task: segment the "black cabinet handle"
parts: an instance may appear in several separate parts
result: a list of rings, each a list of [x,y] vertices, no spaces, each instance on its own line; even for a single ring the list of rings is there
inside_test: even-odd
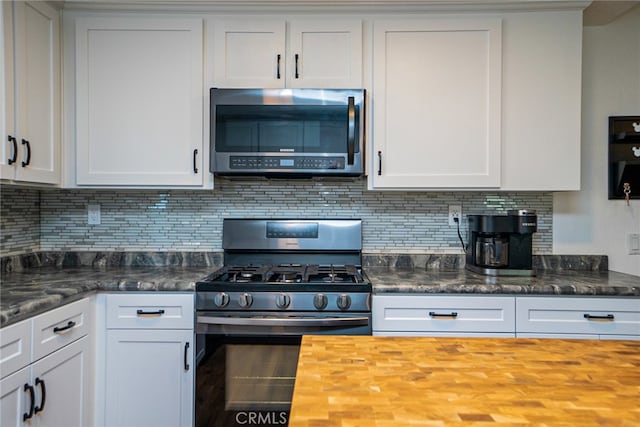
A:
[[[25,160],[21,162],[22,167],[27,167],[25,166],[29,165],[31,156],[31,151],[30,144],[28,140],[22,139],[22,144],[23,146],[26,145],[26,158]]]
[[[151,315],[156,316],[160,316],[165,313],[165,310],[164,309],[160,309],[155,311],[145,311],[141,309],[138,309],[137,311],[137,315],[140,316],[146,315],[151,316]]]
[[[277,79],[281,79],[280,67],[281,59],[281,54],[277,54]]]
[[[195,174],[199,173],[198,172],[197,163],[197,159],[198,149],[194,149],[193,156],[193,169]]]
[[[355,99],[351,95],[348,99],[348,112],[347,147],[347,165],[354,165],[354,158],[356,138],[355,131],[356,126],[355,119]]]
[[[188,354],[189,342],[187,342],[185,343],[184,352],[184,370],[187,371],[188,371],[190,367],[188,363]]]
[[[458,314],[457,312],[445,313],[443,313],[429,312],[429,316],[432,317],[438,317],[455,318],[453,319],[457,318]]]
[[[381,176],[382,174],[382,152],[380,151],[378,151],[378,176]]]
[[[294,56],[295,62],[295,72],[294,76],[296,80],[297,79],[299,78],[299,54],[295,54]]]
[[[35,392],[34,387],[29,385],[30,384],[25,384],[23,389],[25,392],[29,391],[30,397],[30,409],[28,413],[25,412],[23,415],[23,421],[25,421],[33,417],[34,412],[34,408]]]
[[[40,406],[36,407],[35,408],[35,414],[44,410],[46,399],[46,388],[44,380],[39,379],[41,378],[36,378],[35,382],[35,386],[36,386],[40,385],[41,389],[41,395],[42,393]]]
[[[593,315],[586,313],[588,314],[584,314],[584,318],[588,320],[604,320],[611,321],[615,320],[615,316],[613,314],[609,314],[602,316],[597,315]]]
[[[53,330],[54,333],[61,333],[66,331],[76,326],[76,323],[74,321],[70,321],[65,325],[67,326],[59,327],[54,327]]]
[[[13,153],[12,157],[8,159],[8,165],[10,165],[16,162],[18,149],[17,142],[16,138],[10,135],[8,135],[8,141],[12,143]]]

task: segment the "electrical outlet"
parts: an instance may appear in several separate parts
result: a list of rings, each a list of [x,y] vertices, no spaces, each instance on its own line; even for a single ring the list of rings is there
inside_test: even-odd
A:
[[[452,226],[456,226],[457,224],[454,218],[457,218],[459,223],[461,223],[461,217],[462,215],[461,210],[461,206],[459,205],[449,205],[448,210],[449,208],[448,219],[448,224]]]
[[[98,204],[88,204],[87,209],[87,214],[88,224],[91,225],[99,225],[101,222],[101,218],[100,205]]]
[[[640,234],[636,233],[629,233],[628,235],[627,233],[628,253],[630,255],[640,255]]]

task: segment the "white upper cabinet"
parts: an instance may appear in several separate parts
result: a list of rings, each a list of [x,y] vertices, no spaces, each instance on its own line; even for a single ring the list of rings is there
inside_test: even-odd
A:
[[[373,116],[373,138],[370,175],[373,188],[409,189],[414,188],[494,188],[500,187],[502,39],[501,18],[441,18],[436,17],[421,19],[378,20],[373,23],[373,87],[372,94]]]
[[[438,189],[449,188],[474,190],[535,191],[579,190],[580,186],[580,145],[582,22],[582,10],[545,10],[494,14],[460,14],[454,18],[423,15],[421,19],[375,20],[373,26],[373,47],[372,134],[369,147],[369,189]]]
[[[362,44],[362,22],[357,20],[328,19],[324,21],[291,21],[289,25],[289,41],[288,64],[293,64],[287,70],[288,85],[297,88],[362,88],[362,65],[363,61]]]
[[[560,191],[580,189],[581,90],[582,60],[582,11],[560,11],[556,12],[530,12],[509,15],[504,24],[503,53],[502,155],[503,161],[501,189],[513,191]],[[607,144],[604,136],[603,147]]]
[[[220,19],[209,22],[209,27],[207,33],[209,37],[209,46],[213,46],[213,51],[208,51],[208,61],[212,64],[214,72],[214,86],[235,88],[240,87],[273,88],[284,87],[285,75],[285,58],[284,54],[285,36],[285,21],[276,20]]]
[[[44,2],[6,1],[0,5],[0,24],[2,28],[0,46],[0,70],[2,85],[0,92],[2,144],[0,150],[0,175],[2,179],[44,184],[58,184],[60,180],[60,73],[59,12]]]
[[[203,19],[137,15],[113,17],[80,16],[75,19],[75,152],[75,186],[129,187],[203,187],[208,176],[208,142],[205,146],[203,122]]]
[[[213,48],[208,52],[213,71],[213,83],[215,87],[244,88],[324,88],[358,88],[362,86],[362,21],[358,19],[329,18],[325,19],[299,19],[289,21],[252,17],[242,18],[223,18],[213,19],[208,22],[209,45]]]

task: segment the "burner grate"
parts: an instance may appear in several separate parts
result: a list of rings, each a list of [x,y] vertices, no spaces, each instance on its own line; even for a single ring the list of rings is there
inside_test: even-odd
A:
[[[249,265],[241,266],[225,266],[210,275],[205,281],[210,282],[217,282],[247,284],[270,284],[274,285],[293,284],[325,284],[329,285],[350,284],[360,284],[365,282],[360,269],[352,265],[316,265],[283,264],[275,266]]]

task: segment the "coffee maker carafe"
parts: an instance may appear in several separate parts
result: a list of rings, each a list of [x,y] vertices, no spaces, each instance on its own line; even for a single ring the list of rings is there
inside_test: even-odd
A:
[[[469,231],[469,243],[466,254],[466,268],[474,272],[487,275],[535,275],[532,265],[532,234],[537,231],[537,216],[535,211],[529,210],[511,210],[505,215],[471,215],[467,216]]]

